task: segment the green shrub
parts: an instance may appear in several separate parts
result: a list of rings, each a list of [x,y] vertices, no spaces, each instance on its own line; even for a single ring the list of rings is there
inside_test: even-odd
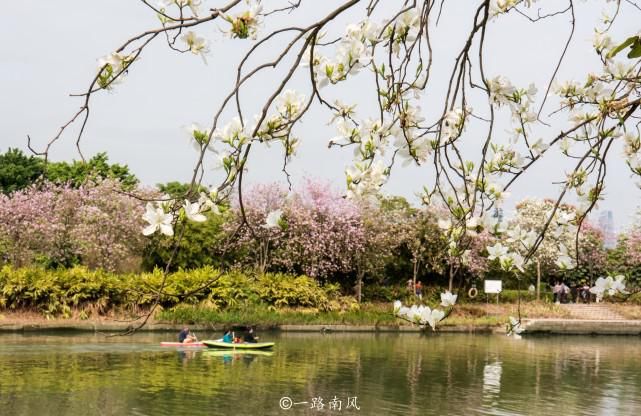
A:
[[[625,303],[636,305],[641,305],[641,292],[637,292],[627,296],[624,295],[623,298],[625,299]]]
[[[6,265],[0,269],[0,308],[16,310],[35,310],[47,316],[71,316],[72,309],[79,311],[80,316],[87,316],[95,313],[104,314],[117,308],[136,311],[150,307],[154,302],[164,277],[162,271],[158,269],[148,273],[134,274],[115,274],[97,270],[89,270],[80,266],[67,269],[21,268],[16,269]],[[320,286],[315,279],[305,276],[296,276],[278,273],[256,276],[238,271],[223,273],[210,266],[187,271],[181,270],[166,276],[159,302],[163,309],[180,305],[200,305],[214,310],[247,308],[252,305],[264,305],[268,307],[309,307],[327,310],[334,308],[345,308],[345,301],[339,301],[340,292],[337,285]]]

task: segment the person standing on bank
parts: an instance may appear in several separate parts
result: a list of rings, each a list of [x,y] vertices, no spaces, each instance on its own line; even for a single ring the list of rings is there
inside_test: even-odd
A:
[[[415,289],[415,293],[419,300],[422,300],[422,284],[420,280],[416,282]]]

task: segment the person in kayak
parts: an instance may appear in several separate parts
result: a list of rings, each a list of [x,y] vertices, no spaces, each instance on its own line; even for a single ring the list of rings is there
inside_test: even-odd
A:
[[[195,335],[191,333],[191,332],[187,326],[185,326],[179,334],[178,337],[178,341],[181,343],[188,343],[197,342],[197,339]]]
[[[253,328],[250,328],[248,332],[244,335],[244,342],[249,343],[257,343],[257,341],[258,337],[255,337],[254,334]]]
[[[224,335],[222,339],[222,341],[228,343],[232,343],[234,339],[234,335],[231,330],[227,330]]]

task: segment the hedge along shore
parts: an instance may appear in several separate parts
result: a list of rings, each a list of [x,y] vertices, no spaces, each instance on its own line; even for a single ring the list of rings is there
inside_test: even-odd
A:
[[[619,320],[615,321],[595,320],[563,319],[523,319],[523,325],[525,330],[523,334],[576,335],[630,335],[641,336],[641,320]],[[132,323],[103,320],[99,321],[82,321],[56,320],[41,322],[4,322],[0,319],[0,333],[28,333],[57,331],[107,333],[124,332],[132,327]],[[257,329],[261,331],[326,333],[408,333],[433,332],[429,329],[423,330],[417,326],[405,325],[378,325],[300,324],[264,325],[256,324]],[[506,334],[505,325],[471,324],[469,325],[444,325],[438,328],[438,333]],[[139,329],[140,332],[178,332],[185,325],[172,323],[155,322],[146,325]],[[190,329],[203,333],[219,333],[228,325],[218,324],[195,324],[189,325]]]

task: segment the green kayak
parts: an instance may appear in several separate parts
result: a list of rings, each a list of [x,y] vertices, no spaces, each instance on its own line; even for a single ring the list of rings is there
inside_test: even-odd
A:
[[[273,356],[274,352],[270,350],[241,349],[236,350],[228,349],[209,349],[201,353],[205,356],[216,357],[226,357],[233,356],[231,357],[242,356]]]
[[[276,344],[273,342],[245,343],[230,343],[214,340],[206,340],[201,342],[210,348],[231,349],[264,349],[273,347]]]

